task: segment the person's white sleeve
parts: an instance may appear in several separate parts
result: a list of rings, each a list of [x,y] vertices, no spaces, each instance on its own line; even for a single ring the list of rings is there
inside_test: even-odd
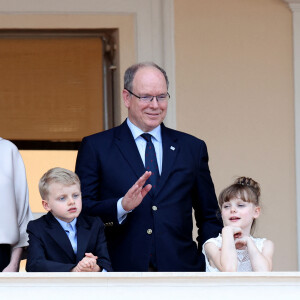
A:
[[[14,170],[13,177],[14,181],[15,197],[17,210],[20,238],[17,244],[13,245],[13,248],[22,247],[27,246],[28,234],[27,236],[26,230],[28,222],[33,219],[29,204],[29,200],[28,189],[24,164],[21,156],[18,150],[14,151],[13,166],[13,172]]]

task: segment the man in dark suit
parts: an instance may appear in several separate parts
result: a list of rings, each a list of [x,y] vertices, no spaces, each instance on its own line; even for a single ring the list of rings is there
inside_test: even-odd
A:
[[[104,231],[104,226],[100,218],[80,215],[81,209],[81,199],[80,184],[78,176],[74,173],[68,170],[61,168],[53,168],[44,174],[40,181],[39,185],[43,206],[49,213],[36,220],[29,222],[27,229],[29,236],[29,243],[26,270],[30,272],[87,272],[112,271],[111,265],[107,249]]]
[[[202,244],[208,239],[218,235],[221,229],[221,224],[216,215],[218,208],[213,183],[209,172],[207,148],[204,142],[190,135],[167,128],[162,123],[167,113],[168,101],[170,97],[168,93],[168,79],[165,71],[154,63],[140,63],[132,66],[125,71],[123,97],[124,103],[128,110],[128,118],[121,126],[84,138],[78,153],[76,171],[82,183],[83,203],[83,211],[89,215],[100,216],[106,225],[106,233],[109,253],[114,271],[204,271],[204,262],[201,252]],[[193,225],[192,208],[194,208],[196,222],[198,229],[198,247],[192,236]]]

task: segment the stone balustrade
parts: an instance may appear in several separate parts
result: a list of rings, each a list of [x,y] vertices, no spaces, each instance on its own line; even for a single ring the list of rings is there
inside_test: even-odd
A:
[[[153,300],[169,299],[200,300],[219,299],[224,300],[241,299],[245,300],[269,299],[273,300],[282,299],[292,300],[300,298],[300,273],[296,272],[247,273],[196,273],[172,272],[161,273],[135,272],[121,273],[115,272],[113,273],[0,273],[0,299],[44,300],[49,299],[53,300],[62,299],[80,300],[101,299],[109,300],[113,299],[124,300],[130,299]]]

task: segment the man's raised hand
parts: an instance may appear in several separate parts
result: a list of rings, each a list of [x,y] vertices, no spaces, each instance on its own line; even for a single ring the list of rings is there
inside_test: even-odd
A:
[[[136,182],[128,191],[125,195],[122,200],[122,206],[125,211],[130,211],[137,207],[142,201],[143,199],[151,189],[152,188],[151,184],[147,184],[144,188],[145,183],[151,175],[151,171],[146,171]]]

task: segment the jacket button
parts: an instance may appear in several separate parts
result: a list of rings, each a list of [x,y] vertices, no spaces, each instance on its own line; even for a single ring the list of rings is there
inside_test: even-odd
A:
[[[147,234],[150,234],[148,235],[152,234],[152,229],[148,229],[147,232]]]
[[[154,211],[157,211],[158,207],[157,209],[157,206],[152,206],[152,210]]]

